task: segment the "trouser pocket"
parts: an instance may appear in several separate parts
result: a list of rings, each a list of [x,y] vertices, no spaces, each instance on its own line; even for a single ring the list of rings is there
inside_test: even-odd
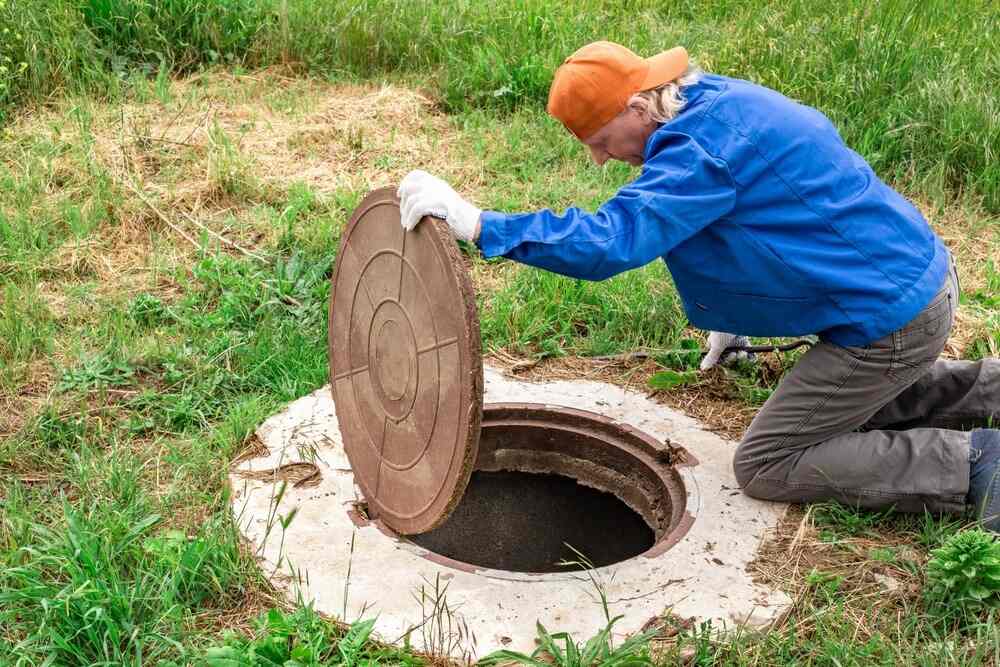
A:
[[[894,382],[908,384],[927,371],[940,355],[948,339],[954,320],[957,303],[957,278],[953,271],[948,277],[940,290],[926,307],[905,326],[882,339],[872,344],[871,348],[877,352],[888,353],[889,362],[885,374]]]

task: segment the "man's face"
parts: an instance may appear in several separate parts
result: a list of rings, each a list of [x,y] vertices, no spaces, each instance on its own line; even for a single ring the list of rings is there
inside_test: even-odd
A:
[[[640,166],[644,160],[644,150],[647,139],[656,128],[656,123],[650,120],[632,106],[626,109],[595,133],[582,142],[590,149],[592,160],[598,165],[602,165],[609,159],[616,159],[634,166]]]

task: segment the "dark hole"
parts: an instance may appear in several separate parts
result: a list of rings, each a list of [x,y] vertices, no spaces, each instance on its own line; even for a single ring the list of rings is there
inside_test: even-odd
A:
[[[579,568],[558,565],[562,561],[580,561],[579,555],[565,545],[571,545],[597,567],[619,562],[648,550],[654,543],[653,532],[642,517],[613,495],[578,484],[575,480],[558,475],[515,472],[493,472],[475,471],[462,500],[445,523],[430,532],[409,537],[413,542],[431,551],[465,563],[495,569],[526,572],[556,572]]]

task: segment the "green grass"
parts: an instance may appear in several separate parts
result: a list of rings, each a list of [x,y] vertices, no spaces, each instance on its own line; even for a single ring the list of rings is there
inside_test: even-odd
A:
[[[519,271],[507,289],[484,297],[481,329],[485,345],[509,349],[515,352],[543,356],[562,356],[568,354],[592,356],[643,348],[669,349],[678,345],[685,323],[682,307],[661,262],[640,270],[631,272],[600,284],[563,278],[537,271]]]
[[[221,481],[228,463],[262,419],[284,402],[315,389],[326,381],[325,310],[331,256],[312,261],[291,254],[266,268],[217,256],[203,259],[195,268],[184,299],[169,308],[143,293],[120,311],[108,308],[88,332],[88,340],[100,343],[103,353],[82,357],[62,372],[52,402],[0,449],[0,467],[16,479],[5,482],[0,509],[0,637],[0,662],[18,657],[28,665],[54,654],[60,664],[140,665],[179,653],[193,617],[240,604],[246,583],[256,577],[251,560],[241,552]],[[18,484],[19,471],[31,471],[30,480],[44,479],[42,490]],[[191,512],[208,515],[210,520],[190,522]],[[73,410],[80,403],[98,405],[97,409]]]
[[[202,0],[0,0],[0,91],[0,299],[0,665],[262,664],[294,658],[305,664],[419,664],[424,657],[364,642],[365,625],[337,628],[307,606],[281,607],[235,533],[224,474],[264,418],[327,381],[326,304],[340,229],[368,186],[362,177],[321,192],[305,183],[268,181],[260,168],[263,157],[242,148],[243,134],[273,130],[215,119],[199,147],[161,145],[143,124],[164,116],[195,124],[208,110],[259,102],[281,121],[308,116],[326,78],[425,86],[450,115],[442,129],[417,123],[395,129],[448,142],[448,158],[433,165],[485,207],[507,210],[599,204],[635,172],[623,165],[594,168],[577,142],[541,112],[551,71],[571,49],[591,39],[609,36],[646,53],[681,41],[711,70],[758,80],[823,109],[887,180],[936,209],[959,253],[967,284],[962,308],[981,325],[963,356],[993,355],[1000,344],[1000,274],[989,250],[998,244],[997,187],[996,27],[987,2],[871,3],[744,3],[716,0],[693,7],[647,2],[457,2]],[[789,618],[776,629],[721,638],[712,627],[688,627],[648,654],[656,664],[743,665],[947,664],[988,665],[1000,650],[996,613],[949,625],[934,621],[921,601],[926,556],[963,527],[954,520],[869,512],[824,504],[812,508],[801,545],[781,544],[778,562],[805,558],[782,582],[797,600]],[[688,345],[695,339],[660,263],[595,285],[504,263],[473,259],[485,347],[525,356],[595,355]],[[178,236],[121,182],[124,168],[176,223],[192,204],[180,192],[197,182],[206,221],[254,251],[251,258],[188,226],[194,245]],[[388,140],[352,129],[310,149],[346,148],[363,157],[351,165],[330,164],[332,178],[374,166],[394,176],[410,166]],[[738,404],[759,404],[774,386],[775,376],[744,367],[721,376]],[[149,162],[146,172],[101,157],[109,143]],[[873,572],[899,578],[904,592],[890,595],[873,586]],[[660,360],[679,375],[692,372],[690,357]],[[291,68],[242,76],[250,67],[290,62]],[[178,72],[201,72],[180,87],[171,78]],[[126,112],[137,137],[121,134]]]
[[[358,621],[343,633],[334,628],[309,606],[303,606],[287,614],[273,608],[256,620],[257,638],[250,639],[235,633],[228,633],[222,645],[208,648],[204,655],[205,663],[215,667],[226,667],[234,665],[293,665],[307,667],[322,665],[340,665],[347,667],[385,663],[405,665],[420,664],[420,660],[402,651],[377,647],[368,642],[375,623],[374,619]]]
[[[60,510],[66,523],[55,529],[30,521],[11,522],[13,539],[23,544],[12,550],[15,558],[0,571],[0,621],[8,638],[15,638],[5,659],[38,662],[47,657],[57,664],[142,665],[176,652],[185,617],[205,606],[232,603],[241,597],[237,578],[253,564],[239,549],[238,535],[231,523],[214,520],[192,535],[157,529],[164,520],[139,483],[140,465],[126,462],[125,452],[110,452],[108,461],[100,461],[101,454],[88,455],[71,474],[90,482],[73,507],[64,501]],[[15,491],[7,500],[13,517],[31,505]],[[104,480],[86,480],[96,466]]]
[[[131,203],[118,188],[109,188],[100,167],[65,176],[59,185],[48,180],[62,166],[35,170],[40,154],[48,150],[72,162],[89,148],[40,138],[18,141],[24,152],[10,153],[0,171],[8,175],[0,194],[0,209],[6,217],[38,222],[5,229],[13,243],[3,247],[10,264],[0,286],[0,390],[5,398],[18,395],[30,380],[47,386],[38,404],[18,404],[27,413],[17,431],[0,440],[0,664],[140,665],[171,659],[187,664],[201,659],[203,626],[267,590],[250,556],[240,545],[223,482],[228,464],[262,420],[284,403],[326,382],[326,308],[333,257],[346,209],[293,185],[276,208],[260,203],[258,215],[284,230],[264,261],[227,256],[206,238],[188,266],[154,258],[144,283],[121,283],[122,292],[101,290],[100,278],[117,279],[114,275],[81,273],[64,253],[97,267],[106,237],[114,238]],[[65,215],[35,215],[52,209],[53,190]],[[97,208],[106,212],[91,225],[79,222]],[[256,193],[238,188],[227,196],[250,197]],[[163,280],[174,287],[168,294],[156,289]],[[170,252],[169,238],[153,244]],[[63,305],[57,314],[49,306],[53,298]]]
[[[174,0],[168,3],[149,0],[6,0],[0,4],[0,25],[11,27],[0,42],[0,107],[10,111],[21,101],[43,99],[57,89],[116,94],[130,86],[136,77],[155,77],[212,64],[255,66],[291,62],[329,76],[403,75],[429,82],[450,110],[542,108],[553,70],[568,54],[587,41],[612,38],[647,54],[681,42],[710,70],[770,85],[829,114],[847,141],[887,177],[917,179],[930,191],[974,191],[993,212],[1000,210],[1000,109],[991,84],[1000,76],[1000,58],[994,46],[1000,37],[991,0],[946,0],[819,3],[808,0],[775,3],[714,0],[696,7],[643,0],[624,2],[596,0],[567,4],[545,0],[486,2],[414,0],[225,0]]]
[[[50,350],[53,330],[52,316],[46,304],[31,288],[8,284],[4,288],[0,305],[0,387],[10,389],[18,385],[26,377],[26,365],[32,359]]]

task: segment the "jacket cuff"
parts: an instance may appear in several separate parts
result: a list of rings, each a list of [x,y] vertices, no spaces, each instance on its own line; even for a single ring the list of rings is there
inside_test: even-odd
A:
[[[501,213],[483,210],[480,217],[480,233],[477,244],[483,256],[489,258],[502,255],[508,251],[507,242],[507,216]]]

